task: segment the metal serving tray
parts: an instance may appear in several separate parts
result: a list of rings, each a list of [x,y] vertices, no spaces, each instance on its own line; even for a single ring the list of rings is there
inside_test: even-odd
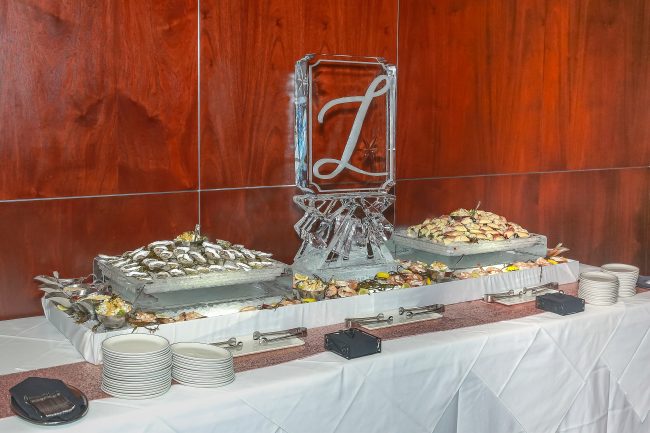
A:
[[[547,241],[546,236],[531,233],[529,238],[523,238],[511,239],[500,241],[480,241],[476,243],[453,243],[446,245],[439,243],[435,243],[427,239],[408,237],[406,228],[399,228],[394,233],[391,238],[395,244],[413,249],[427,252],[433,254],[444,256],[459,256],[497,252],[523,250],[538,247],[543,251],[542,255],[546,255]]]
[[[214,272],[203,274],[162,279],[157,279],[152,282],[145,282],[132,277],[128,277],[120,270],[107,263],[95,260],[95,266],[101,274],[103,279],[120,289],[136,294],[144,285],[143,293],[150,294],[202,289],[212,287],[227,286],[252,283],[272,280],[283,274],[287,267],[284,263],[270,259],[267,260],[274,262],[272,266],[260,269]]]

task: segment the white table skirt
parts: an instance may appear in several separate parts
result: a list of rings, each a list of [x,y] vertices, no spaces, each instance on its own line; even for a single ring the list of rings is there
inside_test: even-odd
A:
[[[147,401],[128,401],[113,398],[93,401],[87,418],[67,427],[65,432],[156,432],[410,432],[532,433],[543,432],[606,432],[625,433],[650,432],[650,422],[647,418],[650,400],[650,291],[621,301],[612,307],[587,306],[586,313],[565,317],[547,313],[517,320],[385,341],[382,354],[350,361],[326,353],[276,366],[240,373],[233,384],[220,389],[197,389],[176,385],[164,396]],[[0,431],[16,433],[41,430],[13,417],[0,420]]]
[[[228,314],[198,320],[160,325],[156,333],[166,338],[172,343],[186,341],[212,342],[227,339],[234,336],[250,335],[257,330],[271,331],[303,326],[310,328],[342,323],[348,317],[361,317],[396,308],[435,304],[449,304],[482,298],[485,293],[496,293],[518,288],[551,282],[562,284],[575,282],[579,275],[579,262],[571,260],[567,263],[545,267],[491,275],[485,277],[392,291],[305,304],[287,306],[274,310],[262,310]],[[132,333],[131,328],[103,333],[91,332],[92,324],[79,325],[45,299],[42,306],[46,316],[73,344],[86,360],[97,365],[102,362],[101,342],[105,339],[117,334]],[[146,329],[140,329],[136,332],[147,333]]]

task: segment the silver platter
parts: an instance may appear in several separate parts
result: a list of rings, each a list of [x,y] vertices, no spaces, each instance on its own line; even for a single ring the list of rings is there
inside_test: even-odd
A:
[[[253,269],[249,271],[239,270],[216,272],[186,276],[157,279],[152,282],[147,283],[132,277],[128,277],[120,270],[106,263],[95,260],[105,280],[109,281],[114,285],[129,292],[136,293],[144,285],[143,293],[150,294],[200,289],[213,287],[252,283],[272,280],[283,274],[287,266],[283,263],[272,259],[266,259],[274,263],[273,265],[262,269]]]
[[[547,244],[546,236],[531,233],[528,238],[523,238],[511,239],[500,241],[481,241],[474,243],[457,242],[446,245],[440,243],[436,243],[424,238],[415,238],[408,236],[406,228],[399,228],[394,233],[391,239],[398,245],[443,256],[458,256],[497,252],[509,251],[526,249],[538,246],[543,246],[545,252]]]

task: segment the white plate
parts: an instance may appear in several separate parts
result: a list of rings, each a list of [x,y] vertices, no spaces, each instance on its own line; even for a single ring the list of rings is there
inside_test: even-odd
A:
[[[219,381],[234,376],[234,371],[226,372],[222,374],[214,375],[208,375],[199,373],[174,370],[171,376],[193,380]]]
[[[171,379],[166,383],[160,384],[154,387],[146,387],[148,388],[141,387],[135,388],[123,387],[103,382],[101,386],[106,389],[115,392],[132,395],[152,395],[157,394],[170,388],[172,382]]]
[[[133,373],[125,372],[117,370],[104,369],[102,375],[118,380],[138,380],[142,381],[149,380],[154,380],[163,376],[170,374],[171,370],[169,367],[165,369],[151,372]]]
[[[116,355],[106,352],[102,352],[105,361],[118,362],[125,364],[137,365],[148,364],[154,364],[162,361],[168,359],[172,359],[172,355],[171,352],[164,352],[156,355],[132,357]]]
[[[581,291],[577,293],[585,297],[596,298],[614,298],[618,297],[618,293],[592,293]]]
[[[615,294],[592,294],[581,292],[579,292],[579,297],[581,297],[585,299],[589,298],[592,299],[615,299],[619,296]]]
[[[136,387],[132,386],[117,384],[103,380],[101,385],[109,389],[121,392],[132,394],[153,394],[157,393],[163,389],[169,387],[172,380],[170,376],[168,381],[159,383],[155,385],[145,387],[141,386]]]
[[[175,370],[171,372],[173,377],[179,377],[182,379],[194,380],[219,381],[230,378],[235,375],[235,371],[229,371],[222,374],[216,375],[209,375],[193,373],[189,373],[182,371]]]
[[[615,286],[616,287],[599,288],[584,286],[579,286],[579,291],[595,293],[618,293],[619,289],[619,288]]]
[[[196,383],[186,382],[181,380],[177,380],[178,383],[182,385],[193,387],[206,388],[213,388],[225,386],[231,383],[235,380],[233,376],[233,379],[227,382],[222,383],[218,384],[211,384],[199,383],[201,384]]]
[[[172,364],[175,366],[181,366],[186,368],[206,370],[215,369],[230,368],[233,364],[232,362],[220,363],[202,363],[187,361],[182,361],[177,358]]]
[[[612,277],[612,281],[595,281],[584,279],[580,279],[578,284],[585,285],[599,287],[618,286],[619,282],[617,277],[611,274],[606,274]]]
[[[586,280],[590,281],[606,283],[608,282],[613,283],[617,283],[618,281],[615,276],[601,271],[591,271],[587,272],[580,273],[579,280]]]
[[[602,270],[619,273],[639,273],[639,268],[631,265],[619,263],[611,263],[600,266]]]
[[[138,400],[143,399],[148,399],[153,398],[164,395],[170,389],[171,385],[168,387],[163,389],[156,393],[148,394],[132,394],[119,391],[113,390],[102,385],[101,389],[108,394],[118,398]]]
[[[171,376],[171,372],[164,375],[148,378],[121,377],[115,376],[110,376],[104,373],[102,376],[102,379],[106,379],[106,382],[127,384],[135,386],[146,386],[155,384],[166,381]]]
[[[198,380],[189,380],[181,378],[175,378],[174,380],[179,383],[186,385],[202,387],[215,387],[227,385],[235,380],[235,375],[225,380],[218,381],[214,381],[204,380],[206,381]]]
[[[128,359],[147,359],[147,358],[163,356],[171,353],[171,348],[167,347],[153,352],[143,353],[131,353],[117,352],[106,348],[102,348],[102,352],[111,356],[118,357],[122,357]]]
[[[200,374],[206,376],[217,376],[230,373],[236,370],[232,367],[223,368],[215,369],[204,369],[186,368],[181,366],[175,365],[172,371],[178,371],[182,373],[191,374]]]
[[[601,301],[589,300],[585,300],[588,304],[598,306],[606,306],[613,305],[617,302],[615,301]]]
[[[173,355],[189,361],[196,360],[200,361],[227,362],[231,360],[232,356],[231,352],[226,349],[203,343],[176,343],[171,346],[172,348]]]
[[[613,274],[601,273],[607,275],[612,278],[608,281],[599,281],[581,278],[578,283],[596,286],[601,286],[616,285],[619,283],[618,278],[614,275]]]
[[[127,371],[137,372],[146,371],[153,371],[162,369],[167,367],[172,364],[171,360],[164,360],[148,363],[141,363],[137,364],[114,361],[104,359],[104,366],[108,366],[110,368],[122,370]]]
[[[584,299],[586,303],[593,304],[612,304],[617,302],[617,299],[607,299],[589,298],[582,298]]]
[[[618,293],[618,288],[613,288],[601,289],[585,287],[579,287],[579,291],[581,292],[597,294],[614,294]]]
[[[104,364],[120,365],[121,367],[130,368],[137,368],[156,365],[161,365],[167,363],[171,363],[172,358],[168,356],[167,357],[163,357],[151,359],[134,361],[104,356],[103,360]]]
[[[210,372],[212,371],[216,372],[233,369],[233,364],[211,365],[202,365],[198,364],[182,363],[177,362],[172,364],[175,369],[176,368],[198,371]]]
[[[103,383],[123,388],[143,389],[148,388],[153,388],[158,387],[166,383],[171,380],[171,373],[164,377],[160,377],[153,380],[146,381],[126,380],[116,379],[106,376],[102,376],[102,381]]]
[[[169,347],[169,341],[159,335],[141,334],[126,334],[107,338],[102,343],[102,349],[108,353],[118,356],[143,355],[154,355],[166,351]]]
[[[618,296],[618,294],[596,294],[583,292],[579,292],[579,297],[586,298],[607,298],[616,299]]]
[[[591,295],[610,296],[615,296],[618,294],[618,290],[593,290],[580,288],[578,291],[579,293]]]

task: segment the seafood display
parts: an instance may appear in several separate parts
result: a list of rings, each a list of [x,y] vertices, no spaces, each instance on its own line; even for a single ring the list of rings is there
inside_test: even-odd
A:
[[[95,308],[96,313],[105,316],[126,316],[132,309],[132,305],[117,296],[113,296],[100,302]]]
[[[173,240],[165,240],[155,241],[117,256],[99,254],[95,259],[95,274],[110,284],[117,293],[131,295],[141,293],[150,294],[210,288],[254,283],[273,280],[285,271],[286,265],[271,258],[273,254],[246,248],[245,246],[218,239],[213,241],[199,234],[198,225],[195,231],[182,233]]]
[[[141,311],[112,291],[110,286],[102,282],[96,281],[83,283],[89,278],[61,279],[56,272],[53,277],[45,275],[36,276],[35,280],[41,283],[39,288],[45,293],[44,297],[69,316],[77,323],[96,322],[93,327],[95,331],[102,325],[107,329],[117,329],[127,326],[136,327],[147,326],[193,320],[206,317],[195,311],[184,311],[173,317],[164,314]],[[68,290],[71,286],[75,290]],[[79,294],[82,287],[83,294]]]
[[[452,212],[448,215],[444,215],[434,218],[429,218],[419,224],[408,227],[406,233],[408,237],[428,239],[432,242],[447,245],[454,243],[474,243],[490,241],[500,241],[519,238],[528,238],[531,234],[518,224],[509,221],[504,217],[493,213],[476,209],[469,210],[461,208]]]
[[[397,271],[377,273],[374,278],[359,281],[353,280],[336,280],[324,281],[315,275],[311,277],[299,274],[294,274],[293,288],[308,293],[301,298],[304,303],[322,299],[333,299],[399,289],[429,285],[442,282],[472,278],[513,271],[549,266],[561,263],[567,263],[567,259],[556,255],[544,257],[528,261],[520,261],[509,264],[451,271],[448,266],[440,262],[434,262],[430,264],[420,261],[397,260],[398,266]],[[318,297],[320,292],[323,292],[323,297]],[[550,254],[556,250],[549,250]],[[313,294],[310,298],[309,294]]]
[[[501,273],[510,272],[526,269],[531,269],[539,267],[549,266],[561,263],[566,263],[567,259],[560,257],[556,257],[553,259],[538,258],[536,261],[522,262],[521,261],[506,265],[498,265],[486,267],[481,267],[459,271],[454,272],[453,277],[459,279],[476,278],[489,275]]]
[[[152,282],[157,279],[163,279],[204,274],[238,271],[248,272],[254,269],[261,269],[274,266],[277,262],[270,260],[272,254],[248,249],[241,245],[235,244],[222,240],[211,242],[207,240],[185,241],[188,237],[181,236],[175,241],[156,241],[131,251],[126,252],[119,256],[110,256],[100,254],[97,258],[98,262],[106,264],[118,269],[127,277],[131,277],[144,282]]]

